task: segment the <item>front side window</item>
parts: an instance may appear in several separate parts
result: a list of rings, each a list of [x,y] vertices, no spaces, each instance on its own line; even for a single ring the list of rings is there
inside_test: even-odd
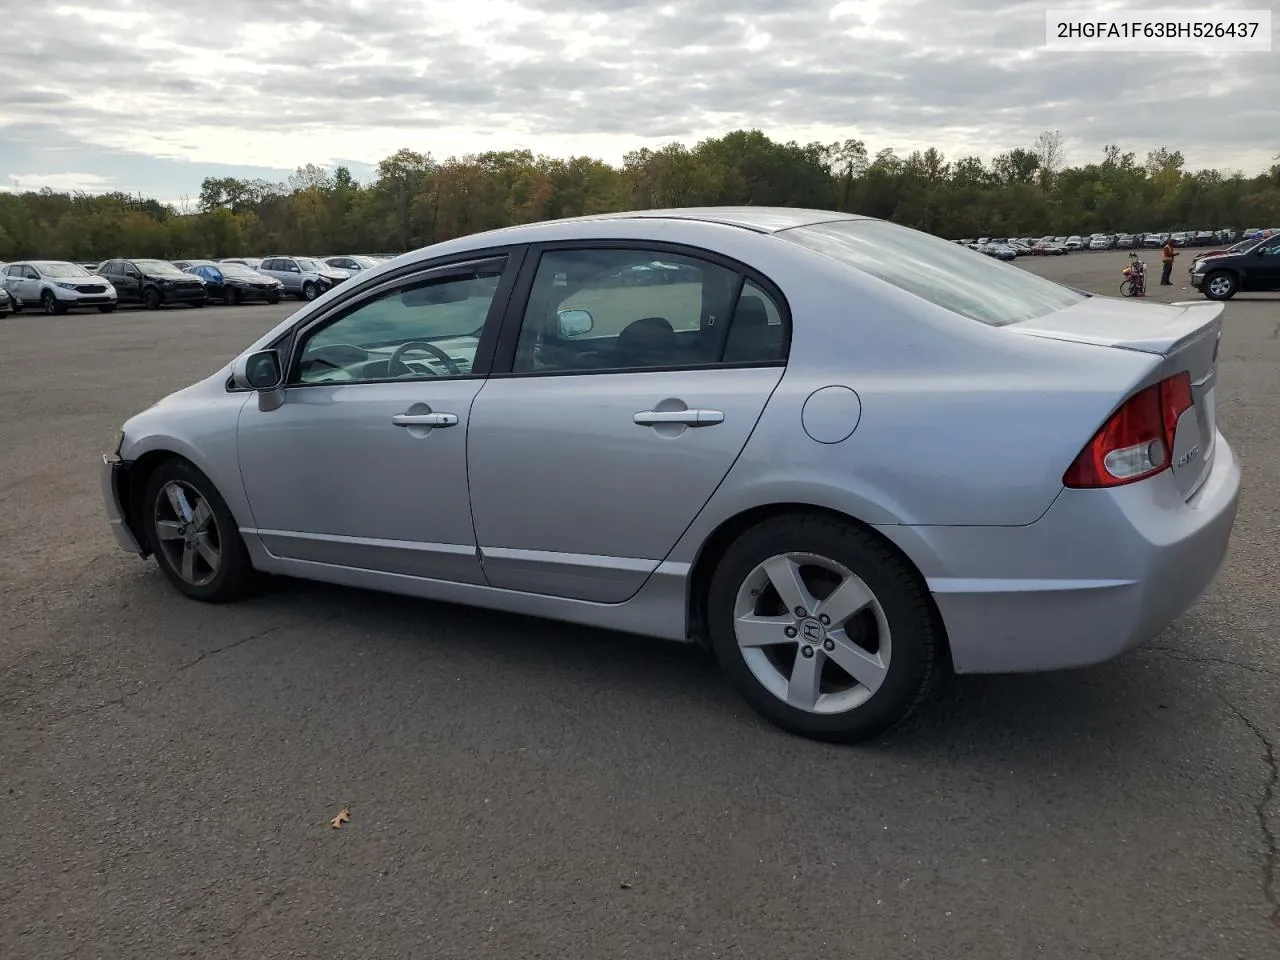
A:
[[[776,235],[832,258],[969,319],[998,327],[1046,315],[1083,301],[1083,295],[1024,270],[968,252],[935,236],[887,222],[874,220],[845,220],[785,230]]]
[[[304,384],[358,382],[471,375],[477,349],[501,276],[502,262],[491,262],[472,272],[453,274],[440,280],[408,280],[345,311],[334,321],[312,332],[303,342],[294,382]]]
[[[713,365],[725,362],[744,363],[783,359],[780,313],[772,298],[756,287],[750,304],[739,271],[699,259],[657,250],[593,248],[545,252],[540,260],[521,327],[512,370],[517,373],[565,373]],[[733,325],[750,313],[741,324],[768,327],[772,316],[777,340],[735,334]],[[726,340],[737,341],[726,352]]]

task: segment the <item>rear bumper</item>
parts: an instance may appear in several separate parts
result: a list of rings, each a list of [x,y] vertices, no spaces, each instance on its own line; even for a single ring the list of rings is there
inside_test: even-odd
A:
[[[100,470],[100,484],[109,526],[119,546],[126,551],[142,556],[144,552],[125,520],[122,497],[122,475],[128,468],[128,464],[112,456],[103,455]]]
[[[1225,559],[1238,508],[1241,479],[1240,462],[1221,434],[1217,432],[1214,467],[1192,500],[1184,502],[1169,471],[1149,480],[1110,490],[1065,490],[1042,519],[1026,527],[914,528],[923,541],[914,546],[937,564],[936,573],[924,572],[946,626],[957,673],[1031,672],[1078,667],[1107,661],[1155,637],[1209,589]],[[912,544],[901,542],[910,555]]]

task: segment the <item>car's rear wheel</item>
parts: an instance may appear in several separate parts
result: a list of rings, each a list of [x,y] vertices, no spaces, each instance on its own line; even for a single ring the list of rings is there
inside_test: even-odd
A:
[[[180,592],[191,598],[208,602],[226,602],[243,595],[252,582],[253,568],[236,523],[224,501],[210,480],[190,463],[174,458],[162,464],[151,474],[145,490],[143,522],[146,535],[161,571]]]
[[[832,518],[794,514],[769,520],[749,529],[724,553],[712,577],[707,607],[712,645],[722,666],[738,690],[759,713],[787,731],[819,740],[854,741],[876,736],[903,720],[925,699],[938,677],[944,644],[941,626],[920,576],[869,531]]]
[[[1208,299],[1224,301],[1229,299],[1237,292],[1238,284],[1235,275],[1228,271],[1220,270],[1208,275],[1205,279],[1203,287],[1204,294]]]

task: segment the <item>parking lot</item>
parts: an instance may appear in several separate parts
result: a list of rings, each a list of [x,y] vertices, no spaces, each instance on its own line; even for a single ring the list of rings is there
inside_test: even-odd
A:
[[[279,582],[248,603],[217,608],[180,599],[153,565],[118,551],[103,518],[96,465],[128,415],[213,370],[300,304],[17,316],[0,321],[0,508],[0,957],[314,957],[565,957],[916,958],[1280,958],[1279,799],[1280,685],[1280,296],[1241,295],[1226,306],[1217,418],[1245,462],[1245,492],[1230,558],[1214,590],[1154,643],[1106,666],[1065,674],[957,679],[905,727],[869,747],[839,748],[790,737],[755,717],[699,650],[524,618],[303,583]],[[1019,259],[1019,267],[1115,296],[1126,252]],[[1178,259],[1172,288],[1159,287],[1159,251],[1145,251],[1152,300],[1200,299],[1186,284],[1187,251]],[[335,831],[328,820],[346,806],[351,820]]]

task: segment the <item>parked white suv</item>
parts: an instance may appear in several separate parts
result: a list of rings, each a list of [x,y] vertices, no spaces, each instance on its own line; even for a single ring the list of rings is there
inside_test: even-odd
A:
[[[102,314],[116,310],[118,297],[117,292],[109,281],[73,263],[62,261],[25,261],[12,263],[5,267],[2,280],[5,289],[28,309],[37,305],[48,315],[64,314],[70,309],[95,306]]]
[[[265,258],[256,270],[281,282],[285,293],[310,301],[350,277],[349,271],[329,266],[312,258],[300,257],[273,256]]]

